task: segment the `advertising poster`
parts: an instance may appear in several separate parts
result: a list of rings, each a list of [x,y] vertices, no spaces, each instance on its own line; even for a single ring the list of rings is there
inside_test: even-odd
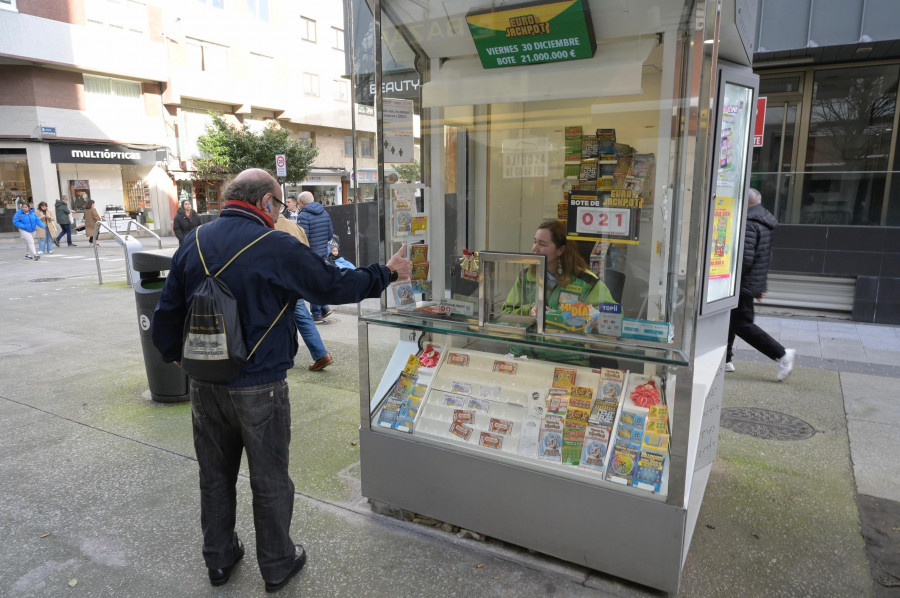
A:
[[[90,180],[69,180],[68,182],[70,202],[70,208],[73,210],[82,210],[87,200],[91,199],[90,184]]]
[[[732,267],[733,263],[732,256],[733,248],[732,244],[734,223],[734,198],[718,196],[715,201],[712,242],[712,249],[710,259],[709,279],[728,278],[732,276]]]
[[[384,162],[389,163],[412,163],[414,159],[414,138],[413,101],[409,100],[393,98],[383,98],[384,155]]]
[[[593,191],[581,190],[569,192],[568,198],[567,239],[583,241],[607,241],[625,244],[639,244],[639,234],[640,213],[644,200],[629,189],[615,189],[604,191]]]

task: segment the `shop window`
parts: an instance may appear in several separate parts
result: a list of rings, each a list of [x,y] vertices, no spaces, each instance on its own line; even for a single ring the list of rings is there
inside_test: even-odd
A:
[[[300,33],[301,39],[314,43],[317,41],[316,32],[316,21],[305,17],[301,16]]]
[[[185,38],[186,56],[187,68],[200,71],[224,73],[228,71],[228,47],[198,39],[192,38]]]
[[[248,9],[252,16],[263,22],[269,22],[268,0],[247,0]]]
[[[0,232],[14,232],[17,230],[12,223],[13,215],[20,204],[32,197],[28,164],[25,150],[0,150],[0,206],[4,211],[4,217],[0,219]]]
[[[147,29],[147,16],[145,4],[134,0],[85,0],[85,13],[86,21],[89,26],[106,26],[112,29],[138,34],[143,34]]]
[[[344,136],[344,156],[353,156],[353,136]]]
[[[16,0],[0,0],[0,10],[6,10],[17,11]]]
[[[373,157],[373,148],[374,144],[372,138],[362,137],[360,140],[360,155],[363,157]]]
[[[317,97],[320,95],[319,86],[319,78],[317,74],[305,73],[303,75],[304,95],[312,97]]]
[[[335,101],[346,102],[348,101],[349,93],[349,82],[343,79],[333,80],[333,98]]]
[[[344,51],[344,30],[332,26],[333,40],[333,48],[340,51]]]
[[[800,224],[845,224],[882,225],[887,170],[893,135],[893,125],[900,74],[900,64],[886,65],[820,70],[815,73],[806,154],[806,172],[802,173],[802,190],[800,212]]]
[[[84,75],[84,86],[88,108],[99,111],[125,111],[129,112],[144,111],[140,83],[106,77],[100,77],[89,75]]]

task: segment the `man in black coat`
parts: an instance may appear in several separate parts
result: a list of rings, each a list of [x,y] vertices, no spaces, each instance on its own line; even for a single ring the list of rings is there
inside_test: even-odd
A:
[[[748,195],[748,206],[739,304],[731,311],[725,370],[730,373],[736,370],[733,361],[733,346],[736,335],[766,356],[775,361],[778,367],[777,379],[782,382],[791,373],[796,355],[796,349],[786,349],[766,332],[754,323],[754,300],[761,301],[767,290],[767,277],[770,260],[772,235],[778,223],[775,217],[761,205],[761,196],[758,190],[750,188]]]

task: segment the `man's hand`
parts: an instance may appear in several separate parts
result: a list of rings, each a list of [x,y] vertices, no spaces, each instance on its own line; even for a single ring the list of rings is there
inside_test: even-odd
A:
[[[401,247],[398,252],[393,255],[388,261],[386,265],[388,268],[397,272],[399,280],[405,280],[410,278],[411,271],[410,260],[405,257],[407,250],[407,245],[405,242]]]

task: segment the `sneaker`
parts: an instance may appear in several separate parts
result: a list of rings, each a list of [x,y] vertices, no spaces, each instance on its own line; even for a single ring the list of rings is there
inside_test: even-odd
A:
[[[324,318],[321,318],[321,317],[317,319],[315,318],[313,318],[314,323],[317,324],[322,324],[325,322]]]
[[[329,310],[327,311],[322,313],[322,318],[324,319],[329,317],[333,314],[333,310]]]
[[[41,257],[39,253],[38,255],[34,255],[33,259],[35,260],[33,261],[39,261]]]
[[[44,251],[40,250],[36,253],[39,255],[43,254],[43,252]]]
[[[735,372],[735,367],[733,363],[733,362],[730,361],[725,363],[725,372]]]
[[[777,380],[782,381],[786,379],[792,371],[797,351],[794,349],[786,349],[784,356],[776,361],[778,367]]]
[[[30,259],[28,260],[34,259],[32,255],[30,254],[26,254],[25,257],[25,259]]]

